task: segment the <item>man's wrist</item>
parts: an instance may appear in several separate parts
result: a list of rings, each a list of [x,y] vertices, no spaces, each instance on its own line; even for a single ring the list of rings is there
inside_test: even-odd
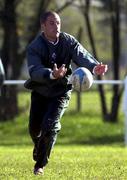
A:
[[[92,73],[95,75],[96,75],[96,71],[95,73],[96,65],[93,69]]]
[[[53,75],[52,71],[50,74],[50,79],[56,79]]]

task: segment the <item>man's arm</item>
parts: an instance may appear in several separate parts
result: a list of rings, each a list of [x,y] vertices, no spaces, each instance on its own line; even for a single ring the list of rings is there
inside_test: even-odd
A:
[[[108,66],[104,64],[98,62],[84,47],[76,40],[75,41],[75,45],[73,49],[73,53],[72,58],[75,63],[79,66],[81,67],[85,67],[89,69],[91,72],[92,73],[96,75],[104,75],[105,71],[106,73],[108,69]]]
[[[85,49],[80,43],[76,42],[75,43],[74,47],[73,45],[72,54],[72,59],[74,63],[81,67],[85,67],[91,71],[92,72],[93,72],[93,68],[98,64],[100,63]]]
[[[33,81],[41,83],[46,80],[50,78],[50,73],[53,71],[49,68],[46,68],[43,64],[42,66],[41,57],[38,51],[31,47],[28,47],[27,52],[27,56],[28,68],[29,74],[31,78]]]

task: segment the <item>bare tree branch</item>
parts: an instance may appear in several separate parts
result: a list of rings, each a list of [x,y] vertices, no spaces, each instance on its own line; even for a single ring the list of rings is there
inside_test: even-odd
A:
[[[66,1],[65,4],[55,11],[58,13],[62,12],[64,9],[73,4],[75,0],[70,0],[72,1]]]

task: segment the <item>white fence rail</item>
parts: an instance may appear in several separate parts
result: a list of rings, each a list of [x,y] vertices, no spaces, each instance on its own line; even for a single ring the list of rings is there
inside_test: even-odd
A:
[[[127,78],[126,76],[125,80],[94,80],[94,82],[92,83],[97,84],[115,84],[113,85],[117,84],[120,85],[120,84],[124,86],[124,90],[123,101],[123,111],[125,115],[125,146],[127,146]],[[25,81],[26,80],[5,80],[4,83],[4,85],[23,85]]]
[[[94,82],[92,83],[97,84],[124,84],[125,82],[125,80],[94,80]],[[4,83],[4,85],[20,85],[24,84],[25,80],[5,80]]]
[[[25,81],[26,80],[5,80],[4,83],[4,85],[23,85]]]

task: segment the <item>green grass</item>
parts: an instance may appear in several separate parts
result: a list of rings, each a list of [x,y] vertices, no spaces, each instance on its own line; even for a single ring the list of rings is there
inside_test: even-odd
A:
[[[95,146],[84,146],[80,145],[80,146],[75,145],[69,146],[61,146],[57,145],[52,153],[49,164],[48,164],[43,178],[35,177],[32,172],[33,165],[33,161],[31,159],[31,147],[28,146],[24,147],[0,147],[0,154],[0,179],[9,179],[7,180],[16,179],[34,179],[59,180],[57,179],[64,180],[68,180],[72,179],[76,180],[91,179],[89,180],[98,179],[107,179],[122,180],[126,179],[127,175],[127,150],[119,147],[99,146],[93,147]]]
[[[76,105],[75,101],[76,97],[75,94],[73,95],[68,109],[61,121],[62,127],[58,137],[57,142],[55,146],[51,155],[50,161],[45,170],[45,173],[43,177],[34,176],[32,170],[33,170],[34,162],[32,159],[32,143],[28,133],[28,125],[29,99],[30,97],[28,93],[20,94],[19,99],[19,106],[27,108],[21,114],[12,121],[4,123],[0,123],[0,179],[3,180],[21,180],[34,179],[57,180],[57,179],[64,180],[104,180],[125,180],[127,176],[127,150],[124,146],[124,126],[123,121],[124,117],[122,112],[120,110],[119,118],[119,122],[115,124],[104,123],[101,118],[101,112],[99,98],[96,92],[88,92],[82,95],[82,106],[81,113],[76,113],[75,109]],[[110,92],[108,98],[110,101]]]

